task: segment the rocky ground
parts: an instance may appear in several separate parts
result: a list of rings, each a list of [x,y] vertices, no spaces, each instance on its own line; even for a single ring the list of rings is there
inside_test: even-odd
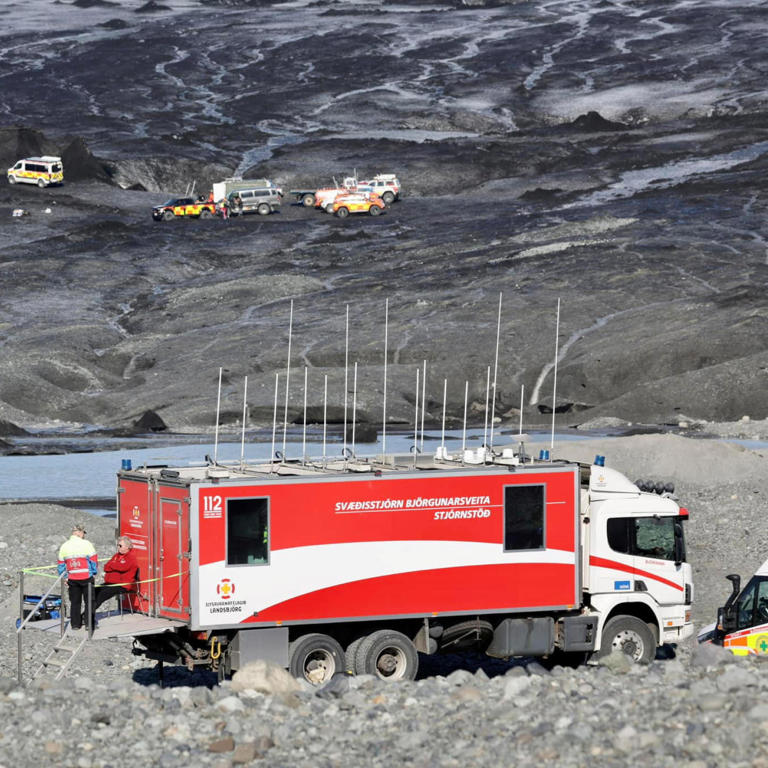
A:
[[[300,419],[305,366],[311,414],[322,414],[327,375],[330,421],[341,422],[349,308],[349,365],[358,364],[357,420],[382,421],[385,303],[388,299],[387,415],[394,425],[412,420],[417,370],[427,361],[427,425],[440,424],[445,385],[449,426],[462,417],[466,384],[472,422],[482,423],[500,318],[495,416],[508,435],[517,428],[522,388],[526,429],[548,425],[553,405],[558,428],[637,435],[558,449],[556,455],[590,459],[597,451],[630,475],[674,480],[681,502],[692,511],[686,534],[697,587],[693,615],[698,627],[710,622],[729,591],[725,573],[748,575],[766,558],[764,456],[692,435],[767,439],[768,387],[766,167],[765,4],[759,0],[709,2],[484,2],[265,2],[261,0],[28,0],[0,8],[0,170],[24,156],[57,152],[65,159],[66,186],[48,189],[0,184],[0,453],[34,436],[66,433],[74,446],[84,430],[210,432],[214,425],[219,369],[223,369],[221,425],[233,431],[241,418],[244,377],[248,376],[248,425],[271,425],[277,372],[281,404],[290,363],[289,419]],[[740,660],[689,644],[646,667],[627,669],[613,657],[598,666],[548,671],[526,660],[503,664],[472,656],[424,659],[418,681],[387,686],[368,678],[337,679],[324,691],[297,689],[272,670],[268,681],[214,686],[210,677],[174,670],[161,690],[154,668],[132,657],[128,642],[92,643],[66,681],[15,685],[18,569],[50,562],[72,523],[84,521],[99,552],[112,552],[115,522],[56,505],[0,505],[0,663],[0,765],[174,765],[427,766],[560,764],[566,766],[768,767],[768,669],[762,659]],[[229,174],[271,177],[286,189],[321,185],[354,172],[397,172],[405,194],[380,217],[339,220],[285,201],[279,214],[231,220],[152,222],[150,207],[195,185],[196,193]],[[46,639],[26,631],[22,661],[28,675],[45,653]],[[558,349],[557,398],[553,398],[555,337]]]
[[[216,686],[214,675],[170,668],[162,690],[154,667],[132,656],[127,641],[91,642],[68,677],[58,684],[43,676],[22,688],[16,686],[17,636],[9,629],[0,638],[0,765],[27,764],[31,743],[42,761],[71,766],[159,764],[346,766],[360,765],[489,766],[552,762],[568,766],[619,766],[636,763],[692,768],[714,768],[723,764],[764,768],[768,751],[768,668],[762,658],[735,660],[729,653],[691,642],[663,652],[649,667],[628,667],[613,655],[596,666],[547,669],[528,659],[504,663],[474,654],[422,658],[417,681],[386,685],[370,677],[334,678],[325,689],[309,690],[271,668]],[[736,571],[746,578],[765,559],[768,545],[763,522],[768,487],[765,455],[732,444],[668,435],[640,435],[559,445],[557,455],[586,460],[599,451],[609,465],[634,476],[675,482],[678,499],[691,510],[685,533],[696,588],[693,614],[697,629],[710,622],[730,590],[724,574]],[[0,617],[10,629],[18,610],[17,571],[25,566],[49,563],[73,522],[84,522],[99,552],[112,552],[115,521],[52,505],[5,505],[0,505],[2,563]],[[30,629],[24,634],[24,671],[31,674],[51,641]]]
[[[67,185],[44,190],[0,184],[0,366],[0,418],[29,429],[130,426],[150,408],[174,431],[210,430],[214,420],[219,367],[224,368],[221,421],[232,426],[241,419],[244,377],[248,376],[249,423],[270,423],[277,371],[283,400],[293,302],[289,417],[299,418],[307,366],[309,406],[322,413],[325,378],[334,420],[344,399],[345,319],[349,307],[349,366],[358,363],[358,419],[382,419],[385,303],[389,299],[387,413],[394,422],[411,419],[417,369],[427,360],[427,419],[439,422],[446,381],[448,417],[461,418],[466,381],[473,414],[485,404],[487,367],[495,368],[496,327],[502,294],[496,413],[515,421],[523,387],[526,419],[533,424],[553,403],[556,303],[561,302],[557,407],[562,427],[605,416],[641,423],[678,423],[680,416],[719,421],[768,414],[766,333],[765,94],[760,53],[766,11],[761,2],[702,4],[569,2],[535,3],[294,3],[290,9],[246,0],[58,3],[34,0],[5,8],[0,50],[13,50],[14,68],[0,68],[0,168],[38,151],[63,154]],[[340,220],[285,202],[279,215],[232,220],[152,222],[150,207],[194,184],[198,192],[229,173],[271,177],[286,189],[322,185],[353,172],[397,172],[405,195],[381,217]],[[47,99],[28,99],[31,84]]]

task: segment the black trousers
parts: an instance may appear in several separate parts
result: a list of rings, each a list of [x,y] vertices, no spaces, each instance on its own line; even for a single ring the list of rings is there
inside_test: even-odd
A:
[[[82,580],[67,580],[70,603],[70,623],[72,629],[80,629],[82,625],[86,609],[88,591],[89,585],[93,584],[93,578]]]
[[[129,591],[125,587],[114,585],[104,585],[95,587],[95,597],[93,609],[94,614],[99,607],[105,602],[111,598],[121,594],[125,594]]]

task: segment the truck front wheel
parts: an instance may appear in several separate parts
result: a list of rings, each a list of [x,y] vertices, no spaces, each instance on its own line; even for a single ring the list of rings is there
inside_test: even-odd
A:
[[[604,657],[613,652],[625,653],[633,662],[647,664],[655,658],[656,644],[654,635],[648,624],[633,616],[616,616],[608,621],[603,630],[599,656]]]
[[[344,671],[345,661],[345,654],[339,643],[330,636],[318,633],[312,633],[301,636],[291,643],[289,647],[289,669],[291,674],[296,677],[305,679],[313,685],[321,685],[329,681],[333,675]]]
[[[371,674],[385,680],[414,680],[418,670],[418,655],[414,646],[410,639],[401,633],[393,630],[378,630],[364,638],[357,649],[355,660],[355,667],[357,674]]]

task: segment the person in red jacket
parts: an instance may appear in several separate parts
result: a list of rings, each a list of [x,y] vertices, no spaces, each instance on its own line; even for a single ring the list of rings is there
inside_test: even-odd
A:
[[[96,609],[108,599],[134,590],[138,568],[138,564],[131,539],[125,536],[120,536],[117,541],[117,553],[104,565],[104,584],[96,587],[95,591],[93,611],[95,616]]]

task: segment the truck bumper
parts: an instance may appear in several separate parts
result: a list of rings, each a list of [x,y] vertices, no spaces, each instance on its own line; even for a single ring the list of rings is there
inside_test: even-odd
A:
[[[687,622],[681,625],[663,628],[661,640],[662,643],[678,643],[686,639],[691,637],[695,634],[693,622]]]

